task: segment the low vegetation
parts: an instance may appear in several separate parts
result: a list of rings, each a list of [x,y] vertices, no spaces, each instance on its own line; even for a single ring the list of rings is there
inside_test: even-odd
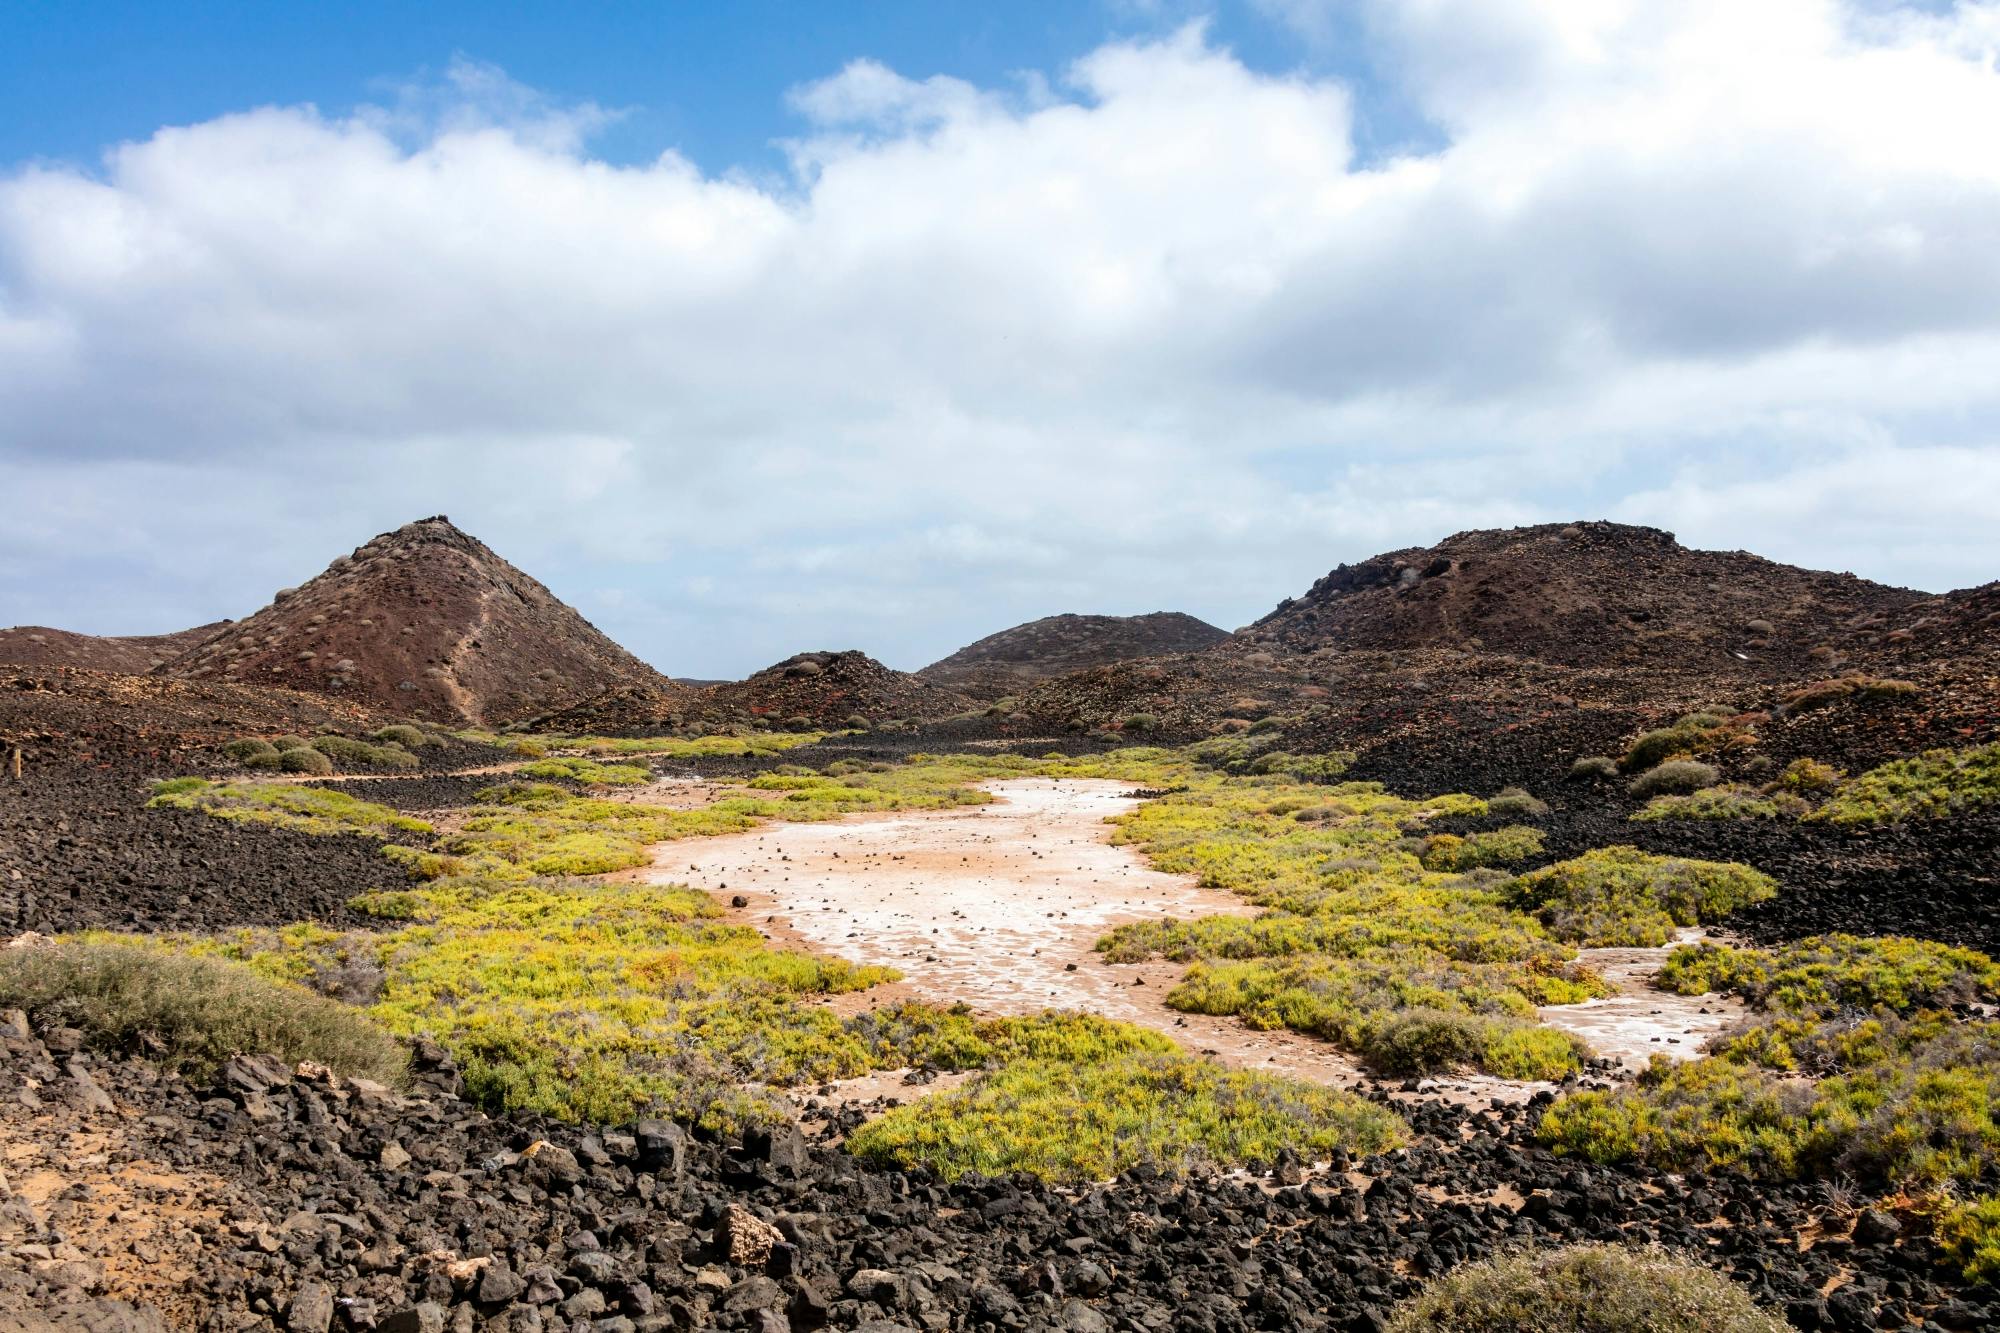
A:
[[[1671,759],[1711,757],[1744,749],[1754,742],[1754,735],[1747,726],[1716,713],[1698,712],[1685,715],[1671,726],[1646,732],[1633,743],[1619,762],[1620,769],[1628,773],[1644,773]]]
[[[1796,818],[1810,812],[1811,807],[1799,797],[1787,791],[1761,793],[1737,786],[1717,785],[1683,795],[1657,795],[1629,818],[1636,822],[1685,819],[1706,820],[1763,819]]]
[[[639,765],[600,763],[582,756],[546,759],[527,764],[516,770],[519,776],[547,781],[564,779],[592,785],[619,786],[644,784],[651,777],[648,769]]]
[[[1661,985],[1688,995],[1723,989],[1741,995],[1758,1010],[1757,1022],[1715,1043],[1702,1059],[1677,1065],[1659,1058],[1633,1087],[1573,1094],[1551,1106],[1540,1124],[1540,1136],[1556,1150],[1608,1163],[1638,1158],[1669,1168],[1731,1169],[1777,1179],[1846,1179],[1869,1189],[1904,1191],[1941,1214],[1940,1241],[1969,1274],[1994,1271],[1993,1195],[2000,1190],[2000,1022],[1963,1015],[2000,997],[2000,964],[1975,951],[1920,940],[1832,935],[1765,950],[1703,945],[1676,951],[1661,976]]]
[[[74,1026],[99,1046],[121,1050],[146,1050],[171,1067],[202,1077],[233,1055],[272,1052],[291,1062],[313,1060],[347,1075],[394,1083],[407,1062],[407,1049],[386,1029],[359,1010],[221,959],[189,956],[121,940],[68,940],[0,951],[0,1008],[23,1009],[39,1027]]]
[[[1960,750],[1932,750],[1913,758],[1888,763],[1840,783],[1830,798],[1808,818],[1841,826],[1873,825],[1943,817],[1963,810],[2000,801],[2000,742],[1986,746]]]
[[[316,834],[357,833],[386,837],[400,833],[429,833],[432,826],[382,805],[367,802],[338,791],[286,783],[258,782],[216,782],[196,777],[171,779],[154,785],[150,807],[192,809],[223,819],[274,825]]]
[[[1234,1071],[1168,1049],[1127,1054],[1085,1063],[1045,1059],[1021,1059],[979,1076],[966,1086],[901,1107],[865,1125],[849,1138],[848,1149],[863,1160],[889,1165],[924,1164],[946,1178],[1022,1170],[1069,1184],[1104,1180],[1141,1163],[1176,1168],[1205,1164],[1269,1163],[1287,1150],[1311,1161],[1341,1151],[1367,1156],[1407,1142],[1407,1130],[1395,1113],[1348,1093],[1263,1073]]]
[[[1694,759],[1680,758],[1664,761],[1644,771],[1627,785],[1628,793],[1634,797],[1649,798],[1664,795],[1685,795],[1716,784],[1721,776],[1715,766]]]
[[[1743,906],[1773,897],[1777,886],[1768,876],[1740,864],[1655,855],[1621,844],[1596,850],[1514,878],[1507,887],[1507,900],[1530,912],[1554,938],[1590,947],[1663,945],[1673,938],[1675,929],[1714,921]]]
[[[1463,1265],[1433,1281],[1392,1311],[1388,1326],[1392,1333],[1551,1333],[1561,1330],[1600,1331],[1604,1333],[1784,1333],[1787,1323],[1755,1305],[1748,1294],[1717,1272],[1659,1249],[1587,1244],[1540,1251],[1525,1250]]]

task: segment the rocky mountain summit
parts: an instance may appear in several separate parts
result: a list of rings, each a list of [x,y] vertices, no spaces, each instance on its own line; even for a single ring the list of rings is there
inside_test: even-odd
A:
[[[604,635],[542,585],[441,516],[415,522],[367,542],[300,587],[279,590],[269,607],[225,628],[159,670],[177,677],[282,686],[358,700],[401,714],[457,724],[499,725],[556,710],[622,686],[674,689],[665,678]]]
[[[229,626],[227,620],[164,635],[128,636],[99,636],[34,625],[0,629],[0,663],[32,667],[59,666],[114,673],[141,674],[168,662]]]
[[[1175,653],[1194,652],[1228,640],[1231,634],[1185,613],[1164,611],[1130,616],[1062,614],[1031,621],[985,637],[916,672],[923,679],[983,700],[997,699],[1037,681],[1093,667]]]
[[[1849,574],[1806,570],[1747,553],[1689,550],[1663,530],[1603,522],[1461,532],[1430,548],[1407,548],[1336,568],[1239,634],[1248,646],[1289,650],[1454,648],[1520,656],[1573,666],[1640,665],[1664,668],[1705,667],[1749,671],[1806,663],[1815,649],[1833,647],[1859,623],[1925,601],[1920,592],[1880,585]]]

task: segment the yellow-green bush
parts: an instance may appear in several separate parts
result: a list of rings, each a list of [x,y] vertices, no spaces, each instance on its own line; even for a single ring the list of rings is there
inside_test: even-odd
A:
[[[1821,1015],[1841,1010],[1872,1011],[1880,1007],[1902,1015],[2000,997],[2000,965],[1979,951],[1906,937],[1863,937],[1835,934],[1804,938],[1770,950],[1702,943],[1675,949],[1663,967],[1657,985],[1685,996],[1721,991],[1738,993],[1757,1006],[1788,1014]]]
[[[604,764],[582,757],[545,759],[522,766],[517,772],[520,776],[547,780],[566,779],[597,785],[637,785],[649,781],[649,771],[641,765]]]
[[[1507,888],[1510,899],[1530,911],[1558,938],[1592,946],[1657,946],[1671,940],[1675,928],[1717,920],[1740,907],[1775,896],[1776,883],[1760,872],[1738,864],[1654,855],[1625,844],[1604,848],[1516,877]]]
[[[1968,1201],[1950,1203],[1942,1207],[1934,1220],[1935,1240],[1944,1254],[1969,1281],[1990,1283],[2000,1278],[2000,1196],[1986,1194]]]
[[[1870,825],[1940,817],[2000,800],[2000,743],[1963,750],[1932,750],[1914,758],[1887,763],[1839,784],[1831,798],[1808,818],[1837,825]]]
[[[1180,1168],[1205,1163],[1228,1165],[1270,1162],[1287,1149],[1311,1160],[1339,1150],[1365,1156],[1406,1142],[1408,1130],[1394,1113],[1345,1092],[1261,1073],[1235,1071],[1181,1054],[1125,1054],[1078,1065],[1067,1060],[1026,1058],[978,1076],[966,1086],[894,1110],[854,1132],[848,1149],[865,1161],[904,1166],[922,1164],[946,1177],[1026,1171],[1057,1181],[1081,1183],[1108,1178],[1141,1163]]]
[[[1540,854],[1543,849],[1543,836],[1539,830],[1527,826],[1513,825],[1499,829],[1462,835],[1434,834],[1425,843],[1420,861],[1426,870],[1460,872],[1483,867],[1510,865]]]
[[[408,772],[418,767],[418,760],[400,745],[393,742],[379,745],[343,736],[330,734],[316,737],[310,745],[342,769],[377,769]]]
[[[1635,822],[1681,819],[1711,820],[1796,818],[1809,812],[1810,807],[1798,797],[1785,790],[1762,794],[1739,787],[1723,785],[1704,788],[1685,795],[1662,795],[1653,797],[1644,808],[1629,817]]]
[[[154,786],[149,807],[191,809],[224,819],[281,826],[315,834],[362,833],[383,837],[395,832],[429,833],[431,825],[381,805],[360,800],[342,792],[287,783],[216,782],[190,777],[164,781]]]

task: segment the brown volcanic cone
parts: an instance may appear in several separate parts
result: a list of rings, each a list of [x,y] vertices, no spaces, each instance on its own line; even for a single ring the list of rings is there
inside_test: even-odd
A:
[[[1182,612],[1159,612],[1130,616],[1064,614],[1041,618],[983,638],[916,672],[920,678],[982,700],[995,699],[1037,681],[1093,667],[1170,654],[1199,651],[1230,638],[1230,633]]]
[[[166,675],[308,689],[373,705],[393,713],[464,724],[496,725],[551,712],[625,685],[673,688],[660,674],[615,644],[540,584],[440,516],[376,537],[299,588],[282,590],[271,605],[222,631],[159,670]]]
[[[1249,644],[1294,650],[1461,648],[1578,666],[1638,664],[1661,668],[1735,669],[1746,664],[1802,664],[1816,646],[1845,637],[1852,622],[1924,601],[1922,593],[1872,583],[1854,576],[1799,569],[1747,553],[1689,550],[1662,530],[1600,522],[1459,533],[1432,548],[1400,550],[1336,569],[1238,635]]]
[[[41,626],[19,626],[0,630],[0,663],[25,666],[64,666],[122,674],[142,674],[181,655],[232,622],[224,621],[169,634],[146,636],[95,636]]]
[[[856,716],[875,722],[891,720],[937,720],[970,710],[971,702],[963,695],[890,668],[863,653],[851,651],[802,653],[757,673],[745,680],[715,686],[706,691],[697,710],[712,721],[765,717],[781,723],[799,717],[816,727],[835,727]]]

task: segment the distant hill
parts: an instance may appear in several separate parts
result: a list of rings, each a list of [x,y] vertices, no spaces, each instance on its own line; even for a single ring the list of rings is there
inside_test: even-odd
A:
[[[1805,570],[1751,554],[1688,549],[1659,529],[1600,522],[1461,532],[1432,547],[1391,552],[1334,570],[1237,635],[1247,649],[1404,649],[1446,647],[1527,657],[1574,666],[1642,664],[1659,667],[1727,667],[1731,663],[1803,663],[1816,648],[1846,638],[1856,625],[1926,600],[1925,594],[1870,582],[1850,574]]]
[[[970,710],[972,702],[961,694],[908,673],[896,671],[858,651],[801,653],[756,673],[744,681],[717,685],[704,692],[695,709],[712,720],[768,718],[779,724],[798,719],[816,727],[836,727],[855,717],[874,723],[895,720],[937,720]]]
[[[192,629],[153,636],[95,636],[41,626],[22,626],[0,629],[0,663],[28,666],[67,666],[120,674],[142,674],[178,656],[231,623],[222,621]]]
[[[644,686],[672,694],[680,688],[620,647],[537,582],[441,516],[416,522],[372,539],[299,588],[281,590],[268,607],[207,637],[203,642],[158,669],[164,675],[313,690],[371,705],[392,713],[460,724],[497,725],[548,713],[621,687]]]
[[[1157,612],[1130,616],[1064,614],[1042,618],[985,637],[916,672],[920,678],[983,699],[995,699],[1041,680],[1093,667],[1144,658],[1201,650],[1231,638],[1228,632],[1181,612]]]

